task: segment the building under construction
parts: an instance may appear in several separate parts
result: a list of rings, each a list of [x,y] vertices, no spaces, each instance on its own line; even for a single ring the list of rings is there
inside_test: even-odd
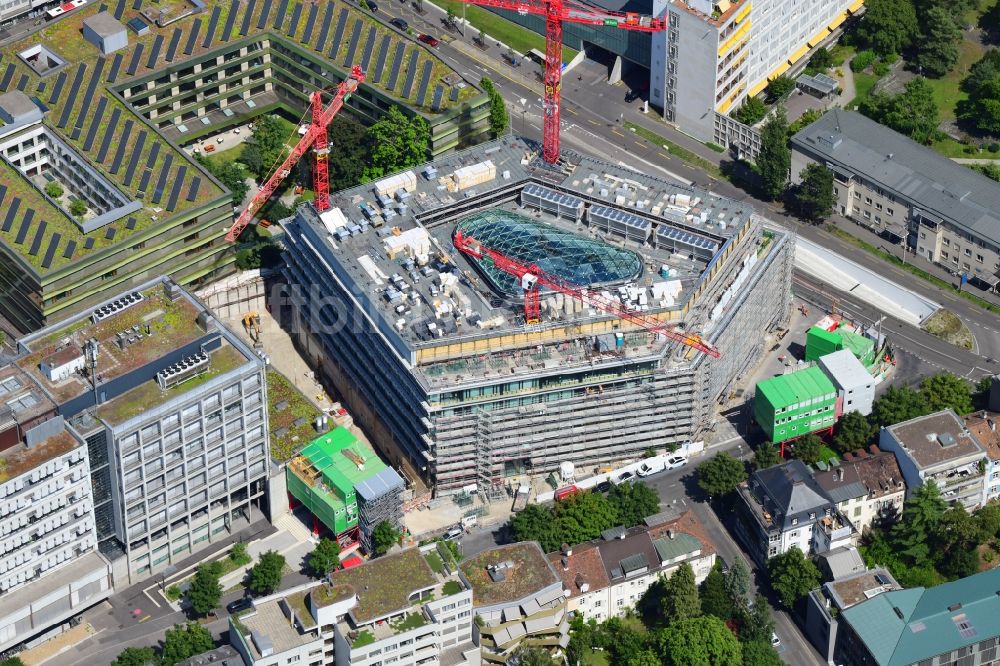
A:
[[[476,489],[495,491],[506,476],[554,471],[565,460],[586,468],[703,438],[714,422],[713,414],[763,350],[764,333],[784,320],[789,310],[793,238],[768,227],[744,204],[588,157],[568,155],[558,171],[542,164],[536,145],[509,136],[331,197],[332,209],[321,214],[306,204],[287,222],[286,264],[297,339],[392,464],[446,493]],[[541,291],[537,319],[526,314],[521,284],[493,261],[458,252],[453,241],[458,233],[498,252],[584,288],[629,310],[698,334],[722,353],[718,359],[559,291]]]

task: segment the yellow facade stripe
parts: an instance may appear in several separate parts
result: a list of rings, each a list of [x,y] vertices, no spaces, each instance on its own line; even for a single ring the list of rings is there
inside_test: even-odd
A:
[[[722,56],[730,50],[737,44],[745,38],[748,37],[749,29],[753,23],[748,20],[734,33],[723,42],[718,51],[718,55]]]
[[[767,85],[768,81],[766,79],[760,81],[750,88],[748,95],[750,97],[754,97],[764,89]]]
[[[817,33],[807,41],[807,45],[811,48],[814,47],[829,35],[829,30],[824,27]]]
[[[748,15],[752,8],[752,3],[747,3],[745,7],[739,11],[733,20],[733,23],[738,23],[744,19]],[[859,2],[863,2],[863,0],[859,0]]]
[[[717,111],[724,114],[730,107],[745,87],[745,82],[743,82],[733,90],[723,102],[717,107]]]
[[[793,64],[799,60],[809,49],[809,45],[803,45],[792,54],[788,59],[789,64]]]
[[[856,13],[864,4],[864,0],[856,0],[849,6],[848,11],[852,14]]]
[[[780,76],[792,66],[786,61],[777,66],[767,77],[767,80],[770,81]]]
[[[845,13],[836,18],[828,27],[828,31],[832,32],[841,24],[845,21],[848,15],[849,14]]]

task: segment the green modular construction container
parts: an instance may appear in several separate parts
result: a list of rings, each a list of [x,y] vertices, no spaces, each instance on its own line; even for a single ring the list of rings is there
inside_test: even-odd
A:
[[[843,329],[838,329],[837,333],[841,338],[843,342],[843,347],[850,350],[857,359],[866,367],[870,366],[874,360],[875,350],[875,345],[874,341],[862,335]]]
[[[819,367],[811,366],[792,373],[767,379],[757,384],[754,400],[754,414],[757,422],[772,442],[778,443],[810,433],[832,427],[835,421],[836,390],[831,381]]]
[[[840,334],[836,332],[831,332],[821,328],[814,326],[807,331],[806,338],[806,344],[805,361],[814,361],[820,357],[833,352],[838,351],[844,348],[843,340]]]

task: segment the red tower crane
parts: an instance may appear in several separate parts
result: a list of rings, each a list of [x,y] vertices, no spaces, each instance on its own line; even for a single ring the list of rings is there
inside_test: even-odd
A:
[[[235,242],[240,234],[249,224],[256,213],[275,191],[280,183],[290,174],[292,168],[311,146],[314,151],[315,157],[314,178],[315,198],[313,204],[320,212],[329,209],[328,146],[327,127],[342,107],[344,103],[365,79],[365,73],[357,65],[352,68],[350,76],[339,84],[333,98],[327,107],[323,108],[322,91],[314,91],[311,95],[312,120],[307,131],[293,148],[288,156],[264,184],[236,220],[226,235],[227,242]]]
[[[721,353],[697,334],[684,332],[663,323],[654,317],[640,312],[633,311],[617,300],[576,285],[543,270],[535,264],[528,264],[507,256],[496,250],[484,246],[478,241],[458,231],[453,238],[453,243],[458,250],[474,258],[490,260],[496,268],[518,279],[524,292],[524,305],[526,321],[530,323],[538,323],[540,314],[538,286],[543,286],[581,301],[595,308],[641,327],[650,332],[659,334],[716,358],[720,358]]]
[[[543,108],[543,159],[552,165],[558,161],[560,150],[560,93],[562,66],[562,27],[564,22],[610,27],[651,33],[666,30],[666,20],[633,13],[613,12],[581,4],[572,0],[460,0],[465,3],[514,11],[522,15],[530,14],[544,16],[546,24],[546,49],[543,81],[544,85]]]

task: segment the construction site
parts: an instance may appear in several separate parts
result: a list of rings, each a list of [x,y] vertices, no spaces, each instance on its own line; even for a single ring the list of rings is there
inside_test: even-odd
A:
[[[716,419],[715,412],[764,351],[764,334],[787,321],[794,238],[768,225],[744,203],[566,151],[558,168],[543,162],[539,145],[512,136],[452,154],[377,182],[332,194],[327,212],[305,204],[286,222],[286,274],[293,306],[293,337],[388,461],[414,484],[432,487],[438,495],[476,492],[488,499],[503,497],[506,478],[548,473],[571,461],[580,472],[706,439]]]

